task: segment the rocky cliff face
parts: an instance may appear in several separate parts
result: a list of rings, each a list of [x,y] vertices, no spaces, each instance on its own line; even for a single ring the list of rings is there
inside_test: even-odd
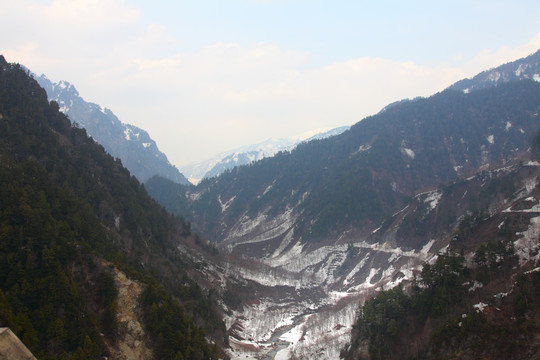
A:
[[[118,311],[117,316],[119,324],[119,337],[115,346],[111,346],[110,350],[115,359],[136,360],[153,359],[153,353],[148,343],[150,337],[144,332],[142,312],[139,303],[140,297],[144,288],[143,284],[135,280],[129,279],[126,274],[116,268],[113,269],[115,284],[118,290]]]

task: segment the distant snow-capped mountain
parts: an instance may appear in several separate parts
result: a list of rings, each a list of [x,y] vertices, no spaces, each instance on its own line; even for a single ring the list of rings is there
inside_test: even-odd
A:
[[[222,152],[211,158],[198,163],[194,163],[181,167],[181,170],[192,184],[198,184],[202,179],[217,176],[227,170],[237,166],[246,165],[264,158],[273,156],[281,151],[287,151],[291,150],[300,143],[318,139],[321,139],[340,134],[349,129],[351,126],[342,126],[331,130],[325,129],[312,131],[292,138],[273,138],[260,143],[243,146],[230,151]]]
[[[160,151],[155,142],[146,131],[133,125],[122,123],[111,110],[102,107],[94,103],[86,102],[79,94],[75,87],[67,81],[61,81],[55,84],[45,76],[45,74],[35,78],[46,91],[49,99],[58,102],[61,111],[68,116],[75,125],[82,127],[113,156],[119,158],[122,162],[139,181],[144,182],[154,175],[159,175],[180,184],[189,184],[186,178],[180,173],[178,169],[169,162],[165,154]]]

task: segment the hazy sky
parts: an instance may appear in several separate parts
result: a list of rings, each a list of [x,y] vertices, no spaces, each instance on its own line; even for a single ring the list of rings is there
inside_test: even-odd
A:
[[[66,80],[74,84],[84,99],[111,109],[122,121],[146,129],[172,163],[178,166],[208,157],[222,151],[276,137],[288,137],[315,129],[351,125],[396,100],[434,94],[462,78],[532,53],[540,48],[540,1],[459,1],[408,1],[206,0],[0,0],[0,50],[9,62],[20,62],[38,75],[44,73],[53,81]]]

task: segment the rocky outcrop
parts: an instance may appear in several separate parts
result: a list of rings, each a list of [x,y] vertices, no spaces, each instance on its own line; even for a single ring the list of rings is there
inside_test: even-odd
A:
[[[142,310],[139,304],[139,299],[144,289],[144,284],[136,280],[128,278],[125,273],[114,267],[112,276],[113,275],[118,292],[118,299],[117,297],[118,309],[117,316],[119,332],[116,344],[109,344],[109,350],[113,359],[126,360],[145,360],[154,358],[152,350],[148,341],[148,337],[144,330]]]

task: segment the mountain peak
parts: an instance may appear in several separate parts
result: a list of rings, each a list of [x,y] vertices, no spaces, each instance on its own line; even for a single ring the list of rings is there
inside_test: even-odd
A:
[[[146,131],[133,125],[121,122],[112,111],[94,103],[86,102],[81,96],[73,84],[64,80],[54,83],[45,76],[43,74],[35,80],[45,89],[50,100],[56,101],[59,105],[61,111],[65,114],[78,126],[82,127],[113,156],[121,159],[123,163],[140,181],[144,182],[154,175],[159,175],[181,184],[189,184],[186,178],[168,161],[166,156],[158,148],[155,142]]]
[[[242,146],[238,148],[218,154],[211,158],[204,161],[183,166],[181,170],[188,178],[190,182],[196,185],[203,179],[220,175],[225,171],[233,168],[237,166],[247,165],[264,158],[271,157],[281,151],[290,151],[300,143],[317,139],[321,139],[340,134],[350,128],[350,126],[344,126],[331,129],[326,128],[309,131],[299,135],[288,138],[271,138],[259,143]]]

